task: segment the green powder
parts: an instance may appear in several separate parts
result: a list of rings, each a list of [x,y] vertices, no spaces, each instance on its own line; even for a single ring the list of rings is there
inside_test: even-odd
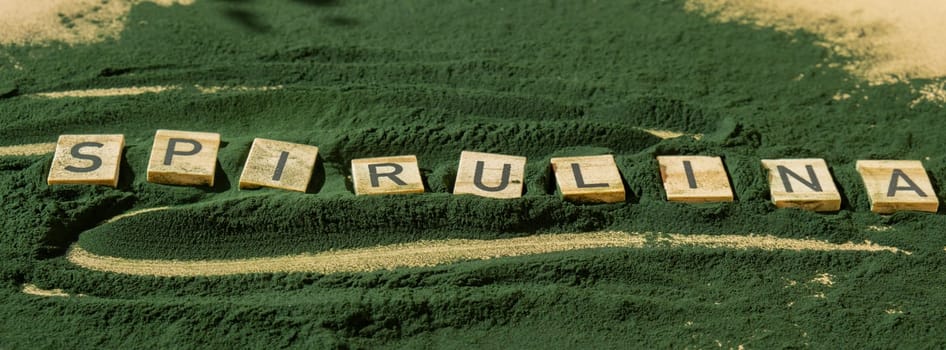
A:
[[[683,10],[680,1],[408,1],[257,1],[198,1],[190,6],[135,5],[120,38],[90,45],[8,46],[0,50],[27,66],[22,70],[0,62],[0,146],[54,141],[59,134],[120,133],[127,137],[119,188],[45,185],[51,155],[0,157],[0,344],[11,347],[341,347],[717,347],[942,347],[946,244],[944,213],[873,214],[854,162],[859,159],[922,159],[940,199],[946,170],[942,108],[931,104],[911,105],[910,84],[863,87],[856,98],[835,101],[832,96],[862,83],[838,69],[821,66],[828,54],[815,37],[712,22]],[[536,234],[601,230],[711,234],[763,234],[843,243],[869,241],[906,250],[913,254],[687,248],[597,249],[388,271],[323,275],[301,273],[195,278],[138,277],[86,270],[70,264],[63,255],[74,242],[93,253],[129,258],[188,259],[260,257],[446,238],[496,239]],[[223,138],[215,188],[163,186],[144,181],[154,131],[158,129],[220,132]],[[238,177],[254,137],[318,145],[321,157],[313,186],[305,194],[266,189],[237,191]],[[840,213],[823,214],[773,207],[760,159],[824,157],[844,198]],[[724,158],[737,200],[732,203],[692,205],[665,201],[655,156],[678,154],[716,155]],[[553,156],[614,154],[629,192],[626,204],[576,205],[560,200],[547,163]],[[527,156],[526,193],[520,200],[497,200],[449,194],[462,150]],[[347,180],[351,158],[416,154],[428,188],[426,194],[394,197],[355,197]],[[36,93],[133,86],[171,86],[169,91],[132,96],[43,98]],[[62,289],[72,297],[40,297],[21,293],[23,284]],[[705,135],[660,140],[640,128]],[[172,206],[103,225],[107,219],[135,209]],[[833,277],[830,285],[817,280],[825,272]]]

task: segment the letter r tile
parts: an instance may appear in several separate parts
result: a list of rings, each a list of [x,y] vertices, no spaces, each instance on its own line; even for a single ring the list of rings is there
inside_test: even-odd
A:
[[[841,197],[835,185],[826,162],[822,159],[778,159],[776,160],[762,160],[762,165],[768,172],[768,181],[770,188],[771,199],[774,205],[779,208],[798,208],[817,212],[836,211],[840,209]]]
[[[239,188],[244,189],[248,188],[269,187],[301,192],[305,192],[311,179],[318,152],[318,147],[308,145],[256,138],[250,150],[240,178]]]
[[[668,201],[692,203],[719,202],[733,202],[733,194],[729,182],[728,175],[720,157],[706,156],[657,156],[659,168]]]
[[[564,199],[573,202],[596,203],[610,203],[623,202],[625,198],[624,185],[619,171],[612,155],[554,158],[550,160],[558,187]]]
[[[484,197],[504,199],[521,197],[523,190],[526,157],[464,151],[461,154],[453,192],[455,195],[470,194]]]
[[[117,187],[122,152],[124,145],[124,135],[61,135],[58,140],[54,156],[47,179],[48,185],[67,184],[84,184],[105,185],[113,187]]]
[[[925,169],[920,161],[912,160],[857,160],[856,169],[860,173],[871,203],[871,211],[875,213],[886,214],[907,210],[931,212],[937,212],[939,202]]]
[[[220,142],[220,134],[213,133],[162,130],[158,130],[155,136],[147,172],[147,182],[176,185],[202,185],[213,186],[216,167],[217,155]]]
[[[400,156],[357,159],[352,160],[352,179],[356,195],[403,194],[424,193],[424,186],[420,173],[416,156],[412,155]]]

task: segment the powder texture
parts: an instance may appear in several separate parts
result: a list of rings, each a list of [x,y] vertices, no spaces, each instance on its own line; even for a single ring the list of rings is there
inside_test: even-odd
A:
[[[756,11],[719,20],[725,10],[685,1],[401,1],[287,0],[195,1],[187,6],[110,0],[99,11],[116,8],[114,21],[55,9],[66,18],[47,35],[4,36],[0,45],[0,232],[0,342],[4,347],[151,348],[419,348],[625,348],[944,347],[941,305],[946,304],[945,213],[873,214],[854,162],[861,159],[922,160],[940,198],[946,197],[946,135],[935,66],[917,59],[911,67],[878,60],[874,50],[837,51],[826,34],[797,23],[788,29],[756,22]],[[505,242],[540,242],[519,250],[425,261],[448,248],[396,260],[349,260],[382,268],[330,271],[309,269],[203,276],[158,277],[88,269],[69,260],[70,252],[86,251],[92,258],[200,265],[201,261],[237,261],[428,245],[499,244]],[[125,134],[126,144],[118,187],[47,186],[50,144],[59,134]],[[144,179],[156,129],[216,132],[222,135],[214,188],[153,185]],[[840,212],[821,214],[773,207],[761,159],[824,157],[843,198]],[[320,159],[306,194],[269,189],[239,191],[235,186],[254,137],[319,146]],[[655,157],[665,155],[720,155],[731,179],[735,202],[697,205],[666,202]],[[624,203],[582,206],[561,200],[548,164],[552,157],[613,154],[629,195]],[[527,156],[523,198],[499,200],[451,194],[461,151],[465,150]],[[351,159],[416,154],[427,193],[393,197],[355,197],[349,180]],[[542,240],[598,241],[569,250],[540,249]],[[611,246],[601,232],[654,232]],[[86,21],[97,27],[90,36],[75,36],[68,26]],[[879,23],[864,30],[871,38],[889,28]],[[792,249],[801,241],[824,249]],[[863,10],[868,20],[884,6]]]

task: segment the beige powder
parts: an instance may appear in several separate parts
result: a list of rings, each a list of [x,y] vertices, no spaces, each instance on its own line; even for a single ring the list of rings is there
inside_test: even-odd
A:
[[[946,3],[940,0],[905,0],[899,1],[873,0],[686,0],[685,9],[702,13],[726,22],[737,22],[789,32],[803,30],[820,35],[824,40],[822,44],[840,56],[854,58],[854,62],[845,67],[850,72],[874,84],[895,82],[918,78],[933,79],[946,76],[946,16]]]
[[[147,1],[163,6],[170,6],[175,4],[190,5],[195,0],[0,0],[0,44],[38,44],[50,42],[63,42],[69,44],[89,43],[117,37],[123,29],[125,17],[133,5]]]
[[[50,143],[42,143],[7,146],[0,147],[0,157],[5,156],[26,156],[47,154],[55,152],[56,145],[55,141]]]
[[[539,254],[575,250],[612,247],[627,248],[639,248],[650,247],[657,249],[684,247],[702,247],[743,250],[748,249],[805,251],[844,251],[909,253],[896,248],[867,243],[853,243],[835,244],[821,241],[783,238],[771,236],[654,234],[611,232],[594,232],[595,233],[548,234],[496,240],[480,240],[458,239],[414,242],[366,248],[350,249],[276,257],[222,260],[181,261],[171,260],[138,260],[95,255],[74,244],[67,256],[69,261],[84,268],[108,272],[137,275],[168,276],[207,276],[255,273],[308,272],[326,273],[386,270],[398,268],[432,266],[470,260],[478,260]]]
[[[66,293],[61,289],[51,289],[49,290],[40,288],[35,285],[31,284],[24,284],[22,287],[22,293],[38,296],[47,297],[69,297],[70,295]]]
[[[178,89],[177,87],[171,86],[147,86],[143,87],[111,88],[75,90],[51,92],[37,93],[31,96],[35,97],[50,98],[83,97],[103,97],[126,96],[139,95],[149,93],[160,93],[165,91]]]

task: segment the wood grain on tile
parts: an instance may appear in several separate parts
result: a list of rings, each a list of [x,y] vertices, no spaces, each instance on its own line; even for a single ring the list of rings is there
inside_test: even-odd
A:
[[[836,211],[840,209],[841,197],[836,187],[826,162],[822,159],[777,159],[773,160],[762,160],[763,167],[768,171],[768,181],[770,188],[771,199],[774,205],[779,208],[798,208],[811,211],[822,212]]]
[[[47,180],[48,185],[69,184],[89,184],[116,187],[118,183],[120,166],[124,142],[124,135],[61,135],[58,140]]]
[[[569,201],[583,203],[616,203],[625,201],[625,192],[622,178],[612,155],[600,155],[598,156],[566,157],[550,159],[558,188],[564,199]]]
[[[924,167],[920,161],[912,160],[858,160],[856,164],[856,170],[860,173],[871,202],[871,212],[886,214],[907,210],[912,211],[937,212],[939,201]]]
[[[423,193],[424,187],[416,156],[412,155],[357,159],[352,160],[352,180],[356,195],[404,194]]]
[[[162,130],[158,130],[155,136],[147,173],[148,182],[163,184],[180,185],[202,185],[213,186],[217,159],[217,155],[220,143],[220,134],[214,133]]]
[[[729,183],[728,175],[720,157],[706,156],[658,156],[657,158],[664,187],[669,201],[692,203],[721,202],[733,202],[733,193]]]
[[[522,197],[526,159],[525,157],[466,151],[462,151],[453,193],[457,195],[468,194],[492,198],[515,198]]]
[[[309,145],[272,140],[260,138],[255,138],[242,171],[239,183],[239,189],[267,187],[300,192],[305,192],[312,177],[318,154],[318,147]]]

